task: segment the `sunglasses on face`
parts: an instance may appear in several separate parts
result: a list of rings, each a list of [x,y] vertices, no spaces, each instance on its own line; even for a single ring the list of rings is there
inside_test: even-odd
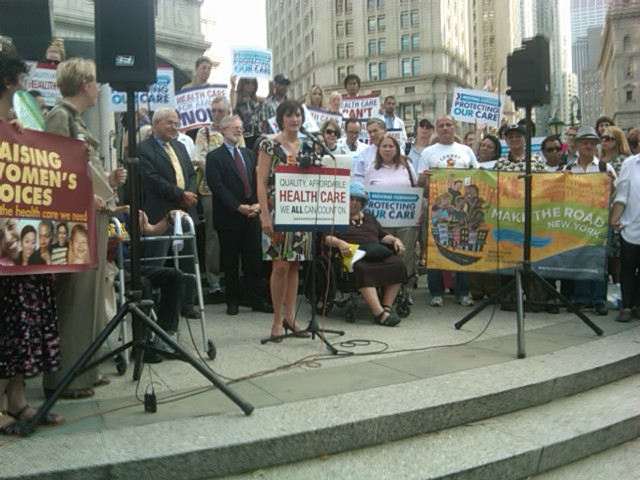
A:
[[[615,137],[605,135],[601,137],[602,142],[603,141],[615,141]]]
[[[561,147],[548,147],[550,148],[545,148],[545,152],[551,153],[554,152],[559,152],[561,151]]]
[[[434,128],[432,124],[426,120],[421,120],[418,125],[422,128],[428,129],[432,129]]]
[[[330,129],[326,129],[325,132],[325,134],[330,135],[337,135],[338,132],[336,130]]]

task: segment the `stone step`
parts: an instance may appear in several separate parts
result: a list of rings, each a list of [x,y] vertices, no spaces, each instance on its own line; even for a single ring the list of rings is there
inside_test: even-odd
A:
[[[570,461],[570,454],[563,455],[561,464],[541,454],[544,450],[538,438],[549,437],[556,453],[566,443],[568,451],[581,444],[572,439],[600,434],[604,445],[615,444],[604,440],[611,436],[618,443],[637,436],[637,431],[629,433],[630,418],[638,425],[638,389],[633,395],[620,391],[619,399],[606,397],[587,410],[597,424],[590,429],[591,421],[572,415],[555,414],[554,421],[563,430],[558,436],[542,429],[547,403],[603,386],[603,391],[619,392],[611,382],[637,382],[636,374],[640,373],[640,352],[637,328],[570,347],[521,359],[448,373],[375,388],[362,389],[305,400],[261,406],[248,418],[237,409],[144,425],[78,432],[71,435],[36,436],[2,445],[2,479],[97,479],[110,478],[197,479],[229,476],[369,447],[377,448],[385,462],[401,473],[403,464],[396,465],[394,458],[383,453],[396,441],[418,437],[429,442],[415,454],[416,459],[405,458],[404,463],[411,465],[426,455],[430,460],[424,468],[422,479],[437,466],[445,476],[442,464],[453,468],[459,463],[475,469],[486,456],[490,468],[498,468],[505,451],[520,461],[550,468]],[[292,382],[300,382],[300,375],[309,375],[317,383],[332,382],[331,368],[314,377],[313,371],[235,384],[240,394],[247,388],[264,388],[276,380],[283,390]],[[522,431],[501,427],[494,417],[529,415],[521,410],[541,408],[539,416],[528,416]],[[441,442],[452,448],[459,442],[464,448],[437,459],[429,454]],[[448,431],[477,431],[478,435],[462,441],[449,442]],[[446,350],[447,355],[432,358],[444,362],[461,353],[456,350]],[[385,359],[385,367],[392,370],[400,358]],[[468,478],[511,478],[507,475]],[[620,418],[617,422],[608,415],[609,410]],[[593,453],[586,449],[575,458]],[[548,342],[559,341],[560,332]],[[342,474],[331,478],[349,478]],[[565,435],[573,428],[574,436]],[[503,436],[507,447],[500,445]],[[443,365],[432,365],[437,371]]]
[[[313,459],[225,478],[229,480],[246,480],[258,478],[265,480],[326,479],[348,478],[352,480],[363,479],[432,479],[517,480],[567,464],[598,452],[609,462],[608,449],[640,437],[640,375],[634,375],[607,385],[542,405],[425,435],[420,435],[386,444]],[[638,440],[626,446],[623,450],[627,464],[607,469],[616,475],[605,475],[601,464],[592,460],[584,466],[572,464],[533,478],[537,480],[597,479],[636,480],[639,474]]]

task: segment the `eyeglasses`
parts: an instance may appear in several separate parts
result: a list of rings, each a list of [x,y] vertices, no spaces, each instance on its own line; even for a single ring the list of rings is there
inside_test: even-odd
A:
[[[605,135],[601,137],[602,142],[603,141],[614,141],[616,140],[615,137]]]
[[[225,109],[216,108],[211,110],[213,114],[214,113],[227,113],[227,110]]]
[[[326,129],[324,133],[328,135],[337,135],[338,132],[336,130],[330,129]]]
[[[548,147],[550,148],[545,148],[545,152],[550,153],[554,152],[558,152],[561,151],[561,147]]]
[[[422,120],[417,124],[422,128],[428,129],[432,129],[434,128],[432,124],[427,120]]]

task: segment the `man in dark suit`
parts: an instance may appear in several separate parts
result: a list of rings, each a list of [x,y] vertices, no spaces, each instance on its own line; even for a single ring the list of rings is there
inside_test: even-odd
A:
[[[180,209],[188,213],[196,225],[198,222],[198,215],[196,207],[197,199],[194,168],[184,145],[175,139],[179,122],[177,113],[171,108],[160,108],[153,114],[153,135],[139,145],[139,151],[143,196],[143,210],[148,216],[150,224],[156,224],[168,215],[171,210]],[[188,275],[185,282],[185,291],[181,314],[189,318],[200,318],[200,314],[193,307],[195,287],[195,278]],[[170,240],[143,242],[143,257],[149,258],[167,256],[170,246]],[[180,269],[187,273],[195,274],[194,260],[190,258],[180,259]],[[180,255],[193,255],[194,251],[191,243],[186,241]],[[159,235],[167,235],[171,232],[168,229]]]
[[[262,278],[261,271],[261,229],[259,221],[260,207],[257,200],[255,171],[257,159],[253,150],[237,147],[243,135],[243,125],[240,116],[234,115],[225,117],[220,121],[219,129],[223,137],[223,144],[207,154],[206,163],[207,182],[211,188],[213,201],[212,209],[213,223],[218,233],[221,252],[221,267],[225,271],[227,315],[237,315],[241,296],[239,264],[241,258],[248,297],[252,310],[268,313],[273,313],[272,307],[266,303],[261,293]]]

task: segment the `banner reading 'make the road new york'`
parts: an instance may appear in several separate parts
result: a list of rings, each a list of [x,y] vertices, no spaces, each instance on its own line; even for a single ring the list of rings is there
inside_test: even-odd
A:
[[[524,230],[524,183],[519,173],[500,173],[483,170],[448,170],[433,172],[429,186],[428,268],[447,270],[512,273],[523,258]],[[602,279],[605,269],[610,183],[608,176],[602,173],[571,175],[560,173],[533,173],[531,260],[533,269],[547,278],[588,279]]]

